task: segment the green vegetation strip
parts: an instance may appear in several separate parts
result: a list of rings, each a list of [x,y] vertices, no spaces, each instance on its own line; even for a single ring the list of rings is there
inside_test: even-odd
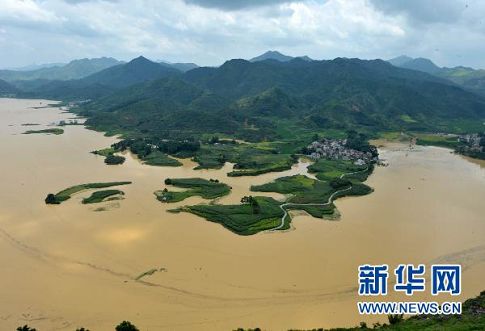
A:
[[[320,159],[313,165],[311,171],[315,172],[318,178],[325,178],[325,180],[314,179],[303,175],[298,175],[279,178],[272,182],[261,185],[251,187],[251,191],[262,192],[274,192],[289,195],[288,199],[283,203],[272,198],[257,196],[244,197],[239,205],[202,205],[186,206],[172,211],[175,212],[189,212],[202,217],[210,221],[219,223],[231,231],[240,235],[251,235],[261,231],[270,230],[284,230],[289,228],[291,220],[288,214],[287,210],[303,210],[315,217],[321,218],[325,217],[330,218],[335,216],[335,208],[333,201],[338,198],[344,196],[369,194],[373,190],[368,186],[362,183],[372,171],[373,166],[357,166],[349,161],[333,161]],[[180,194],[185,194],[185,192],[176,192]]]
[[[127,185],[133,183],[129,181],[122,181],[120,182],[116,182],[94,183],[82,184],[70,187],[55,194],[49,193],[45,200],[46,204],[59,204],[71,198],[72,195],[84,190],[105,188],[114,186]]]
[[[100,190],[102,191],[97,191],[92,193],[88,198],[84,198],[82,201],[83,204],[87,204],[98,203],[102,202],[108,199],[108,200],[112,200],[113,199],[117,196],[118,198],[123,195],[124,195],[124,192],[119,190]]]
[[[189,212],[202,217],[210,221],[218,223],[222,225],[229,230],[239,235],[252,235],[262,231],[272,229],[280,224],[280,220],[284,213],[280,208],[280,202],[268,197],[246,197],[246,199],[241,205],[198,205],[182,207],[171,211],[176,212],[180,211]]]
[[[168,189],[161,190],[154,192],[158,200],[164,202],[178,202],[192,196],[199,196],[205,199],[215,199],[229,194],[231,189],[227,184],[221,183],[217,180],[208,180],[200,178],[181,178],[179,179],[166,179],[164,184],[187,189],[187,190],[179,192],[173,191],[168,191]]]
[[[106,148],[99,150],[97,150],[90,153],[92,153],[96,155],[104,156],[105,158],[104,162],[108,165],[116,165],[123,164],[125,161],[125,157],[113,154],[117,151],[112,147],[108,147],[110,148]]]
[[[23,133],[24,134],[49,134],[60,135],[64,133],[64,130],[59,128],[48,128],[50,129],[36,130],[29,130]]]

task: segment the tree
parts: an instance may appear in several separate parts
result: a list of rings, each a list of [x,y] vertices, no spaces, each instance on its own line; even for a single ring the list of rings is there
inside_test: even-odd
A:
[[[59,204],[59,202],[56,198],[54,194],[50,193],[49,193],[45,199],[45,203],[48,204]]]
[[[397,324],[403,320],[403,314],[391,314],[389,315],[388,316],[388,320],[391,325]]]
[[[118,165],[124,163],[125,159],[125,157],[112,154],[110,154],[105,158],[104,162],[109,165]]]
[[[352,185],[351,181],[347,180],[348,179],[334,178],[336,179],[332,179],[329,184],[334,189],[340,189],[344,187],[348,187]]]
[[[259,214],[261,210],[260,206],[256,199],[252,199],[251,204],[252,210],[254,215],[255,214]]]
[[[76,331],[91,331],[88,329],[86,329],[83,327],[76,329]]]
[[[168,179],[165,179],[164,183],[167,185],[171,185],[172,184],[172,180],[170,178],[166,178]]]
[[[139,329],[134,325],[131,322],[127,321],[123,321],[117,326],[116,326],[115,330],[118,331],[139,331]]]
[[[23,325],[25,326],[19,327],[15,330],[20,331],[36,331],[36,329],[35,328],[31,328],[27,325]]]

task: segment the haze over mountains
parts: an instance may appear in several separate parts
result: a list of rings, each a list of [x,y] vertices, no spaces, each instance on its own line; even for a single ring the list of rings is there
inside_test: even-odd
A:
[[[12,85],[5,81],[0,79],[0,96],[5,95],[13,95],[18,93],[20,91]]]
[[[282,62],[286,62],[296,58],[291,56],[285,55],[277,51],[268,51],[264,53],[249,60],[251,62],[255,62],[267,60],[274,60]],[[305,55],[305,56],[296,57],[306,61],[311,61],[313,60],[309,57]]]
[[[425,58],[412,58],[404,55],[391,59],[387,61],[394,65],[403,68],[425,72],[433,75],[447,79],[471,91],[485,95],[485,70],[481,69],[475,69],[468,67],[461,66],[450,68],[438,66],[430,60]]]
[[[40,79],[47,80],[64,80],[79,79],[115,65],[123,63],[115,59],[103,57],[104,58],[86,59],[74,60],[65,65],[57,66],[48,66],[33,70],[0,70],[0,78],[7,81],[30,80]]]

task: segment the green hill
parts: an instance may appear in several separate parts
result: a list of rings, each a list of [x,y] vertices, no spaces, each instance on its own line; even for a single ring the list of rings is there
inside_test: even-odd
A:
[[[462,89],[450,82],[422,72],[398,68],[380,60],[369,61],[338,58],[331,61],[307,61],[296,59],[286,62],[269,61],[251,62],[243,60],[231,60],[217,68],[198,68],[181,75],[133,86],[92,102],[84,107],[82,112],[89,117],[88,125],[103,130],[116,132],[123,131],[145,135],[171,136],[177,130],[178,135],[196,135],[204,133],[225,133],[252,140],[272,139],[281,138],[281,127],[290,123],[293,127],[320,129],[357,129],[372,132],[383,130],[443,131],[460,132],[480,127],[485,117],[485,99]]]
[[[269,60],[273,60],[282,62],[286,62],[296,58],[295,57],[289,56],[281,53],[277,51],[268,51],[264,53],[249,60],[251,62],[255,62]],[[297,58],[302,59],[306,61],[312,61],[312,59],[307,56],[302,56]]]
[[[31,83],[30,86],[23,84],[24,89],[26,96],[43,97],[59,99],[94,99],[108,95],[116,90],[124,88],[140,83],[167,77],[181,75],[179,70],[153,62],[143,57],[139,57],[127,63],[113,66],[81,79],[64,81],[51,81],[35,83]]]
[[[426,72],[435,75],[435,76],[449,80],[468,90],[485,96],[485,70],[481,69],[476,69],[460,66],[450,68],[444,67],[440,67],[433,63],[431,60],[423,58],[418,58],[414,59],[407,56],[400,56],[387,61],[396,66],[409,69]]]
[[[67,64],[41,68],[34,70],[0,70],[0,78],[10,82],[16,81],[35,80],[66,80],[79,79],[88,76],[105,69],[123,63],[115,59],[103,57],[103,58],[84,59],[74,60]]]
[[[17,94],[19,92],[17,88],[5,81],[0,79],[0,96],[8,96]]]

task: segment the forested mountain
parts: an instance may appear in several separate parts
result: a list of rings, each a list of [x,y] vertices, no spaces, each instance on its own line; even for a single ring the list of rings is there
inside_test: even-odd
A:
[[[269,60],[274,60],[282,62],[286,62],[296,58],[294,57],[286,55],[285,55],[277,51],[268,51],[260,55],[249,60],[251,62],[255,62]],[[307,56],[302,56],[297,58],[307,61],[312,61],[312,59]]]
[[[0,79],[0,96],[3,96],[17,94],[18,92],[18,90],[12,85],[3,80]]]
[[[169,67],[176,69],[182,72],[186,72],[188,71],[199,67],[197,64],[193,63],[172,63],[163,61],[159,61],[160,64]]]
[[[191,70],[184,74],[133,86],[92,102],[84,107],[83,112],[90,117],[88,124],[96,128],[112,131],[164,136],[179,135],[193,135],[210,132],[224,132],[251,139],[271,139],[277,137],[281,123],[290,121],[293,125],[302,127],[350,129],[355,128],[371,131],[382,130],[423,130],[460,131],[485,119],[485,99],[466,91],[450,82],[422,72],[398,68],[380,60],[369,61],[339,58],[330,61],[305,61],[297,58],[287,62],[231,60],[216,68],[199,68]]]
[[[179,70],[153,62],[143,57],[139,57],[125,64],[121,64],[105,69],[94,74],[78,80],[61,81],[41,82],[38,84],[31,84],[30,90],[25,84],[23,86],[30,96],[64,99],[92,99],[107,95],[119,89],[144,82],[171,76],[182,75]]]
[[[413,58],[406,56],[400,56],[387,61],[398,67],[421,71],[429,73],[439,77],[447,79],[473,92],[481,94],[485,96],[485,70],[481,69],[476,69],[460,66],[450,68],[446,67],[440,67],[433,63],[431,60],[423,58]]]
[[[103,58],[84,59],[74,60],[65,65],[55,65],[28,71],[24,70],[0,70],[0,79],[1,79],[11,82],[15,81],[34,80],[66,80],[79,79],[90,75],[105,69],[123,63],[115,59],[103,57]]]

